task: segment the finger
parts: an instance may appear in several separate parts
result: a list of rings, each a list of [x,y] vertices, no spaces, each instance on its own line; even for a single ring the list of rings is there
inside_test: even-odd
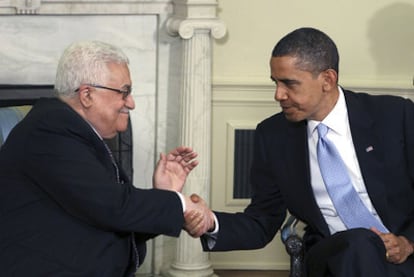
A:
[[[175,155],[170,153],[167,155],[167,159],[170,161],[172,161],[181,162],[183,160],[182,156],[178,155]]]
[[[194,222],[194,221],[189,224],[186,224],[184,228],[185,228],[189,233],[194,234],[198,232],[199,232],[200,228],[201,225],[202,227],[202,219],[201,221],[198,217],[196,222]]]
[[[186,158],[184,159],[190,160],[198,155],[196,153],[190,149],[191,150],[185,149],[174,149],[174,150],[169,152],[168,155],[172,158],[176,159],[177,158],[181,159],[179,160]]]
[[[192,152],[188,152],[181,155],[186,162],[188,162],[196,158],[199,155],[195,152],[191,151]]]
[[[184,165],[182,165],[184,170],[187,174],[191,172],[194,168],[198,166],[199,162],[198,161],[194,161],[194,162]]]
[[[369,229],[375,233],[380,236],[382,234],[377,228],[373,227],[372,227]]]
[[[187,164],[187,168],[188,167],[192,169],[196,167],[199,163],[199,161],[197,160],[196,160],[192,161],[192,162]]]
[[[202,220],[198,221],[197,223],[198,224],[186,226],[186,230],[190,235],[194,237],[198,237],[202,235],[203,234],[202,230],[202,226],[203,226]]]
[[[190,147],[182,146],[180,146],[176,148],[169,152],[172,154],[175,155],[185,155],[187,153],[193,152],[192,148]]]
[[[398,242],[397,237],[396,237],[392,234],[383,234],[381,237],[387,250],[389,251],[394,248],[398,247]]]
[[[188,222],[191,221],[195,220],[195,219],[203,216],[202,212],[200,210],[196,209],[191,209],[193,210],[185,211],[184,213],[184,217]]]
[[[190,217],[192,218],[187,218],[184,225],[184,229],[191,233],[195,233],[199,228],[200,223],[202,222],[203,218],[200,214],[195,214],[197,215]]]
[[[193,150],[191,147],[179,147],[169,152],[169,154],[175,157],[182,157],[180,158],[187,160],[185,161],[189,161],[193,159],[199,155],[195,152]]]
[[[160,153],[159,160],[159,162],[165,162],[167,159],[165,155],[166,154]]]
[[[189,211],[185,211],[184,213],[184,217],[187,222],[187,220],[190,221],[195,217],[196,217],[197,212],[196,210],[193,210]]]

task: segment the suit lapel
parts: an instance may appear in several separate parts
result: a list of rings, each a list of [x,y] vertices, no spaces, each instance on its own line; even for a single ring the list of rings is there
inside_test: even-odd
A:
[[[295,210],[300,209],[297,213],[305,217],[301,219],[305,221],[314,229],[325,235],[329,235],[329,229],[317,204],[310,181],[310,174],[309,155],[307,133],[307,125],[305,121],[298,123],[289,123],[288,125],[285,150],[284,154],[288,163],[287,168],[290,179],[292,184],[290,193],[293,193],[298,201],[294,207],[290,207]]]
[[[387,204],[383,197],[386,193],[385,188],[385,184],[383,183],[385,171],[383,167],[382,159],[383,153],[379,146],[379,138],[375,130],[375,121],[365,110],[359,102],[356,95],[352,92],[344,91],[348,113],[350,127],[354,146],[364,182],[371,201],[384,223],[386,224],[387,220]]]

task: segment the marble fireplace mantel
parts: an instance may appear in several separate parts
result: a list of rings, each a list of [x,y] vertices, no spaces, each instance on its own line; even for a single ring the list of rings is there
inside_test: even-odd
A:
[[[211,40],[225,35],[226,30],[224,25],[216,16],[217,0],[120,0],[116,1],[100,0],[79,1],[57,0],[0,0],[0,31],[2,35],[2,44],[0,48],[0,84],[35,85],[53,85],[55,71],[58,59],[64,48],[73,40],[90,39],[106,40],[121,47],[129,57],[136,109],[131,113],[134,149],[133,155],[135,187],[151,188],[152,171],[159,152],[165,152],[178,145],[190,145],[199,153],[200,165],[188,179],[184,193],[198,193],[208,202],[210,194],[211,132]],[[199,241],[191,238],[184,232],[178,240],[162,236],[148,243],[149,249],[145,263],[139,272],[143,274],[170,276],[214,276],[213,271],[208,259],[208,255],[202,252]]]
[[[127,14],[168,14],[173,12],[172,1],[166,0],[141,0],[137,1],[131,0],[118,1],[98,0],[80,0],[76,1],[54,0],[0,0],[0,14],[106,14],[110,13]]]

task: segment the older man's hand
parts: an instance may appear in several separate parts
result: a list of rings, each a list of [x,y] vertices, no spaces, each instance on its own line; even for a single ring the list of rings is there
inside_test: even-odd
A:
[[[193,159],[197,158],[197,153],[193,151],[191,147],[180,146],[176,148],[166,155],[162,153],[160,155],[160,159],[157,164],[153,177],[153,187],[159,189],[170,190],[174,191],[181,192],[185,183],[187,177],[190,172],[198,165],[198,161]]]

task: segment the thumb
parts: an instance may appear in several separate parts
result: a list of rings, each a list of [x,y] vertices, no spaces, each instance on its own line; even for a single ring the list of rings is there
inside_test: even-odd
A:
[[[190,198],[193,203],[199,203],[201,200],[200,196],[194,193],[194,194],[191,195]]]
[[[166,155],[164,153],[160,153],[160,161],[165,161],[166,159]]]
[[[167,162],[166,155],[164,153],[160,153],[158,162],[157,163],[157,168],[161,166],[164,167],[165,167],[165,166]]]
[[[373,227],[372,227],[369,229],[378,235],[381,235],[381,233],[377,228]]]

